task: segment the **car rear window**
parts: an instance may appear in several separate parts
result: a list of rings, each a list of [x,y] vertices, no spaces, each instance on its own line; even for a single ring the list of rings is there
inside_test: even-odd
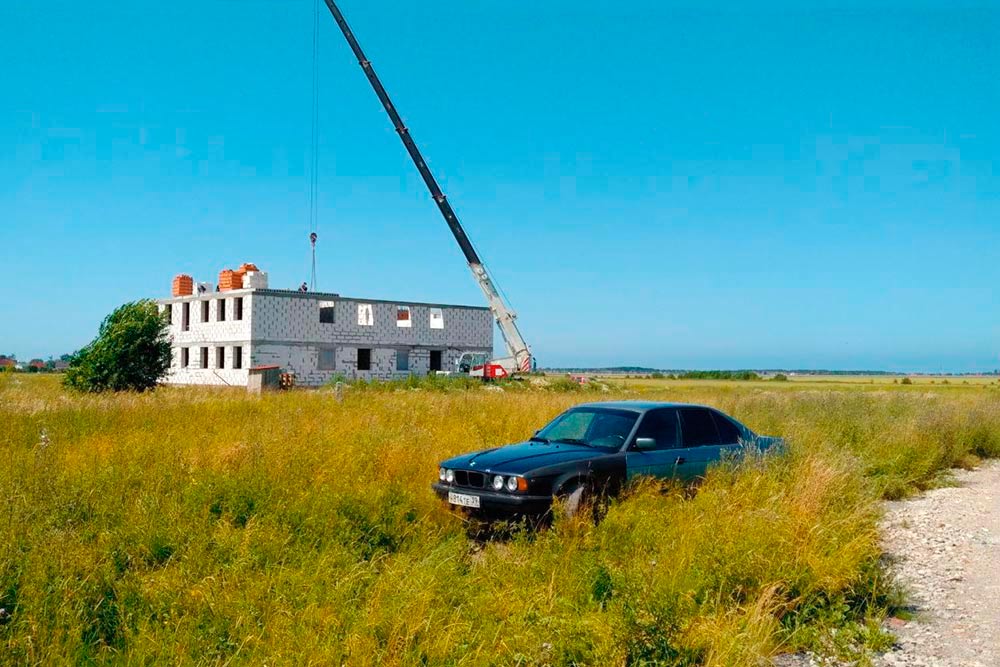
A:
[[[724,416],[716,412],[712,412],[721,440],[721,443],[726,445],[739,443],[740,438],[740,432],[737,426],[730,420]]]
[[[719,435],[711,413],[708,409],[694,408],[682,408],[680,409],[684,447],[690,447],[716,445],[720,444]]]

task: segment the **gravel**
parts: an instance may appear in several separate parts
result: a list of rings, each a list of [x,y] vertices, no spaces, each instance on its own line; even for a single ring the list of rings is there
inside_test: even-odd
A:
[[[915,499],[887,503],[882,528],[884,550],[899,581],[908,593],[908,601],[915,615],[914,620],[888,619],[888,628],[898,639],[893,650],[874,658],[875,667],[1000,667],[1000,462],[993,461],[973,471],[958,471],[954,474],[956,486],[932,490]],[[781,667],[804,667],[823,663],[810,656],[786,654],[774,662]]]

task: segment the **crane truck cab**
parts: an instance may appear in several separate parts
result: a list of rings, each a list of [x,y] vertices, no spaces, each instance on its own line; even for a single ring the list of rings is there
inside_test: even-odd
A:
[[[487,380],[491,380],[507,378],[510,374],[504,366],[489,359],[489,355],[482,353],[477,353],[467,352],[462,354],[456,362],[456,370],[458,374],[467,375],[471,377],[477,377]]]

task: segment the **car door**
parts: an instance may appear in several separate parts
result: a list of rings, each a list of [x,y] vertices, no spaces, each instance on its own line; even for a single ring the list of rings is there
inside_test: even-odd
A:
[[[705,476],[709,465],[719,460],[722,452],[722,445],[720,436],[711,410],[699,407],[679,408],[679,413],[682,438],[684,465],[682,472],[684,479],[692,479]]]
[[[671,477],[680,475],[678,468],[685,464],[681,455],[678,417],[676,408],[663,408],[648,411],[644,414],[626,454],[626,475],[629,480],[639,476]],[[652,447],[640,449],[635,446],[638,438],[651,439],[656,442]]]

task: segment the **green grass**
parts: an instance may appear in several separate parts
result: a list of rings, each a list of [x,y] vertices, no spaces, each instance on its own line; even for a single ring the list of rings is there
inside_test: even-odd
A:
[[[877,623],[899,600],[879,565],[877,530],[880,499],[901,497],[937,483],[943,470],[1000,454],[1000,392],[990,387],[807,389],[795,383],[683,383],[610,391],[517,385],[486,392],[479,386],[350,387],[338,403],[331,391],[279,393],[253,398],[234,390],[164,388],[149,395],[82,396],[65,393],[52,378],[0,375],[0,603],[12,616],[0,629],[0,662],[8,664],[130,664],[571,665],[750,665],[779,651],[810,648],[846,656],[887,645]],[[558,519],[552,528],[483,544],[469,539],[464,521],[441,506],[429,489],[438,460],[460,452],[518,440],[575,401],[637,397],[713,404],[761,432],[789,437],[789,456],[714,471],[695,494],[670,485],[645,483],[611,506],[600,524]]]

